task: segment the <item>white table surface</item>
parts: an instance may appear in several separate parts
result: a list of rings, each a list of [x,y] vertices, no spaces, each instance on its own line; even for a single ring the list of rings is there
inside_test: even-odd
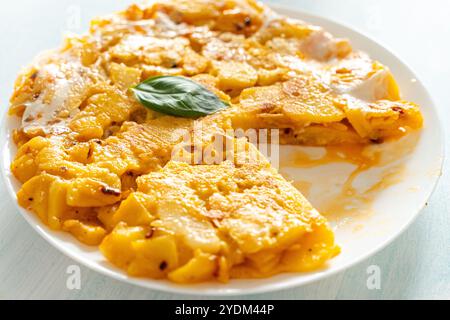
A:
[[[450,185],[447,161],[439,185],[428,205],[409,229],[390,245],[376,255],[354,267],[333,277],[302,287],[268,294],[240,297],[239,299],[410,299],[450,298]],[[336,20],[367,34],[388,47],[413,68],[432,94],[444,120],[445,128],[450,125],[450,1],[435,0],[299,0],[272,2],[292,5],[300,9]],[[108,278],[81,266],[81,290],[70,290],[66,288],[66,268],[74,263],[43,240],[20,216],[6,193],[4,185],[0,181],[0,299],[26,299],[31,298],[54,299],[189,299],[189,297],[153,291],[136,287]],[[63,34],[67,31],[80,32],[85,30],[91,17],[122,8],[131,1],[105,0],[15,0],[0,2],[0,105],[6,110],[14,78],[21,66],[27,64],[39,51],[60,45]],[[381,271],[381,290],[367,290],[367,268],[371,265],[378,265]],[[447,141],[447,159],[450,148]]]

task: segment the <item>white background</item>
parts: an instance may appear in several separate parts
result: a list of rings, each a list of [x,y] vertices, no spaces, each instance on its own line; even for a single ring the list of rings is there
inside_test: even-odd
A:
[[[412,226],[394,242],[378,254],[345,272],[304,287],[267,294],[238,298],[275,299],[395,299],[417,299],[450,298],[450,185],[447,160],[439,186],[426,207]],[[272,1],[336,20],[368,35],[389,48],[411,66],[430,91],[441,113],[447,136],[450,122],[450,0],[297,0],[293,1]],[[152,291],[135,287],[113,280],[81,267],[82,283],[81,290],[70,290],[66,289],[67,267],[74,263],[48,244],[21,218],[0,181],[0,299],[42,298],[47,299],[187,299],[188,297]],[[59,45],[63,36],[68,30],[77,33],[85,31],[92,17],[123,8],[132,1],[120,0],[15,0],[0,2],[0,104],[5,113],[15,77],[21,66],[26,65],[39,52]],[[369,265],[379,265],[382,277],[380,290],[368,290],[366,285],[367,275],[366,270]],[[450,146],[447,141],[447,159]]]

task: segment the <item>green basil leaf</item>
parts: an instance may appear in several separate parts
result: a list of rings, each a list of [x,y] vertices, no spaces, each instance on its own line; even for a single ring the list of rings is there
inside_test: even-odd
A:
[[[176,76],[156,76],[143,81],[132,89],[138,101],[146,107],[159,112],[175,116],[194,118],[211,114],[225,108],[229,105],[221,100],[212,92],[207,89],[203,86],[187,78]]]

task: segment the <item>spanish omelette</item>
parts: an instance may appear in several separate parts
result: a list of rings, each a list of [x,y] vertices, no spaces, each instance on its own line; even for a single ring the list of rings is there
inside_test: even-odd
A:
[[[280,128],[280,142],[286,144],[331,145],[379,143],[421,127],[422,120],[418,105],[400,99],[399,90],[389,69],[361,52],[354,51],[347,40],[335,38],[321,28],[280,16],[256,1],[211,1],[193,0],[158,3],[145,7],[134,5],[122,12],[93,20],[88,35],[68,37],[62,48],[44,54],[18,76],[11,101],[10,114],[21,117],[23,126],[13,134],[19,149],[10,169],[23,185],[17,196],[20,205],[33,211],[52,229],[68,231],[84,244],[99,245],[106,258],[132,275],[167,279],[184,283],[247,277],[264,277],[280,272],[313,270],[321,267],[340,251],[326,222],[298,191],[287,182],[259,155],[246,163],[226,160],[217,164],[189,164],[171,160],[173,149],[186,133],[200,138],[202,149],[210,145],[213,136],[224,136],[235,145],[244,145],[245,150],[254,149],[249,143],[225,135],[229,128]],[[135,100],[129,89],[145,79],[157,75],[185,76],[202,84],[231,106],[225,110],[196,120],[168,116],[146,109]],[[197,123],[207,130],[195,131]]]

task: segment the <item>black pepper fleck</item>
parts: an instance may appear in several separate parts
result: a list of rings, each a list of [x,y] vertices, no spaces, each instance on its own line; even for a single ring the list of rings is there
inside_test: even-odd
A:
[[[113,188],[112,188],[108,186],[102,186],[100,190],[103,193],[107,195],[109,195],[120,196],[121,194],[120,190]]]
[[[154,233],[154,229],[153,227],[145,234],[145,238],[148,239],[152,237]]]
[[[168,266],[166,261],[162,261],[159,266],[159,269],[162,271],[166,269],[167,267]]]
[[[375,144],[379,144],[383,143],[383,139],[381,138],[373,138],[375,139],[370,139],[371,142]]]
[[[31,74],[30,78],[31,80],[35,80],[36,79],[38,75],[38,71],[34,72],[33,74]]]
[[[399,113],[399,114],[403,114],[405,113],[404,109],[403,109],[400,107],[395,106],[391,108],[392,110]]]
[[[87,155],[87,159],[88,159],[92,156],[93,150],[93,146],[91,145],[90,144]]]

